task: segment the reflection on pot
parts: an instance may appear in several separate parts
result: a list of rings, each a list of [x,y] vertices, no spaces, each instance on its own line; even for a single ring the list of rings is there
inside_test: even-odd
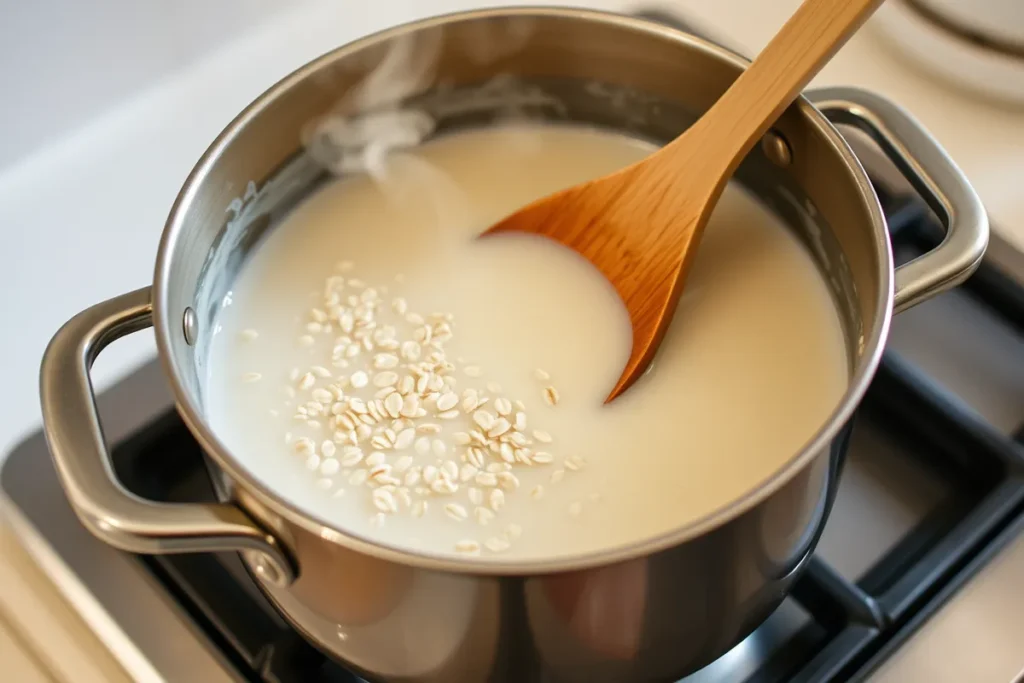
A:
[[[567,630],[581,646],[587,648],[604,659],[629,660],[636,656],[641,644],[643,620],[648,596],[647,559],[641,558],[635,560],[593,570],[563,573],[542,580],[543,589],[553,610],[562,620]]]

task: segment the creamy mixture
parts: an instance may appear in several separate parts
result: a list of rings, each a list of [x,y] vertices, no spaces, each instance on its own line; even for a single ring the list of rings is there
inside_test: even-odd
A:
[[[212,427],[257,478],[334,527],[384,544],[436,554],[504,560],[555,557],[597,551],[662,534],[712,512],[752,489],[801,448],[824,422],[847,386],[848,367],[839,320],[826,287],[804,247],[743,190],[729,186],[710,222],[675,318],[651,371],[612,405],[602,405],[629,355],[628,317],[610,285],[582,258],[542,238],[515,235],[473,239],[492,223],[537,197],[635,162],[652,150],[645,142],[582,128],[524,124],[455,134],[390,157],[385,181],[359,176],[335,181],[304,201],[258,248],[235,285],[211,351],[207,408]]]

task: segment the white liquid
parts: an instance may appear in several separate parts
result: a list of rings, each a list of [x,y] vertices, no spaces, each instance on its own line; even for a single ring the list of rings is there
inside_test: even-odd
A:
[[[671,328],[651,372],[611,406],[601,405],[628,356],[630,333],[626,314],[610,285],[576,255],[541,238],[518,236],[474,240],[481,230],[531,200],[640,159],[652,149],[644,143],[587,129],[522,125],[456,134],[393,158],[384,186],[362,176],[334,182],[305,201],[258,249],[241,273],[212,350],[207,407],[212,427],[254,476],[330,525],[383,544],[452,556],[459,540],[503,537],[510,523],[523,529],[507,550],[480,555],[498,560],[562,557],[627,544],[671,531],[734,501],[766,479],[806,443],[834,408],[847,385],[847,361],[840,324],[828,291],[805,249],[769,214],[740,189],[726,191],[708,227]],[[459,391],[497,381],[506,397],[524,400],[531,428],[549,431],[555,442],[533,445],[556,456],[553,465],[515,468],[521,485],[487,526],[449,518],[442,506],[453,500],[472,510],[465,483],[451,497],[432,496],[427,514],[417,519],[404,506],[377,527],[369,486],[347,484],[348,471],[336,474],[326,491],[283,435],[331,439],[332,428],[311,429],[293,419],[294,406],[284,406],[291,368],[324,365],[341,375],[366,366],[366,353],[346,369],[331,368],[332,333],[308,348],[296,343],[338,260],[354,262],[349,276],[408,300],[411,311],[454,313],[454,336],[446,347],[449,359],[465,356],[485,371],[479,380],[456,371]],[[553,485],[549,479],[565,457],[582,455],[587,465]],[[443,435],[455,460],[465,449],[452,444],[452,431],[468,429],[470,419],[460,417]],[[561,400],[552,408],[541,397],[544,386],[556,386]],[[408,450],[422,466],[439,460]],[[538,367],[551,373],[549,382],[533,376]],[[242,382],[245,373],[261,373],[260,381]],[[243,340],[246,328],[260,333],[256,340]],[[529,495],[538,484],[545,488],[540,500]],[[354,394],[371,398],[373,385]]]

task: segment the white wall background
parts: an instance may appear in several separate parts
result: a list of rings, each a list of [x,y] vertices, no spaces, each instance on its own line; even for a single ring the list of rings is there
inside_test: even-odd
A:
[[[87,0],[0,0],[0,169],[14,163],[35,148],[101,114],[118,101],[201,58],[242,31],[306,0]]]

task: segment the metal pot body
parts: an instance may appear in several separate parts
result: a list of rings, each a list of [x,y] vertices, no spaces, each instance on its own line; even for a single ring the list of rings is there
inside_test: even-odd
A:
[[[325,177],[321,168],[300,151],[308,124],[331,112],[355,115],[367,107],[412,106],[430,114],[442,130],[487,123],[515,109],[516,114],[603,126],[654,140],[672,139],[713,103],[744,67],[743,59],[687,34],[647,22],[579,9],[475,11],[419,22],[366,38],[306,65],[261,96],[228,127],[198,163],[171,211],[158,254],[154,285],[97,305],[73,318],[56,334],[43,361],[41,391],[46,432],[63,485],[82,522],[106,542],[134,553],[241,550],[259,584],[288,619],[320,647],[373,681],[671,681],[706,664],[741,640],[779,604],[811,554],[832,505],[853,414],[880,360],[892,314],[958,283],[972,271],[984,252],[989,231],[979,200],[952,161],[906,112],[871,94],[853,90],[827,90],[793,104],[741,166],[736,177],[780,216],[807,245],[832,289],[847,334],[851,385],[830,419],[778,472],[746,496],[666,536],[582,558],[518,565],[441,560],[382,548],[302,512],[300,502],[284,500],[246,473],[245,454],[227,452],[202,418],[205,351],[218,304],[260,236]],[[213,505],[161,505],[128,495],[112,477],[89,383],[90,363],[109,340],[154,324],[162,361],[183,419],[206,450],[224,502]],[[858,127],[875,139],[947,225],[947,238],[937,249],[894,271],[881,209],[863,169],[832,122]],[[396,54],[419,67],[409,88],[383,100],[367,99],[362,83]]]

